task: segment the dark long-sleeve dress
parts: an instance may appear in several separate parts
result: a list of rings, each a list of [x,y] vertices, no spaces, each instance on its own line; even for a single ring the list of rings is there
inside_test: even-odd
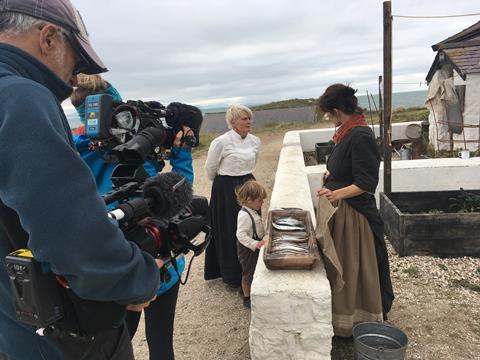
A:
[[[339,294],[333,294],[333,310],[334,330],[337,335],[344,336],[351,336],[351,326],[356,322],[374,320],[379,312],[385,318],[391,307],[394,298],[390,275],[388,257],[383,234],[383,222],[377,209],[374,195],[378,182],[380,158],[373,132],[367,127],[355,127],[335,147],[329,157],[327,167],[330,174],[326,181],[324,186],[332,191],[354,184],[366,192],[360,195],[340,201],[336,212],[331,223],[330,228],[337,252],[342,263],[345,286]]]
[[[227,284],[233,287],[241,286],[242,271],[237,254],[237,241],[236,234],[238,213],[240,209],[236,199],[235,189],[246,181],[255,179],[252,173],[255,166],[260,146],[260,139],[250,133],[244,138],[232,130],[212,140],[205,166],[209,177],[214,175],[210,203],[211,218],[213,233],[213,238],[206,250],[204,276],[205,280],[215,279],[219,277]]]

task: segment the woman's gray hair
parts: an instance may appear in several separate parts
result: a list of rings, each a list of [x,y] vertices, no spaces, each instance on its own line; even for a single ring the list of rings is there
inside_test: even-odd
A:
[[[242,113],[246,113],[251,117],[249,118],[253,119],[253,114],[251,110],[247,107],[243,105],[238,104],[234,104],[236,105],[233,105],[227,110],[226,115],[226,122],[229,129],[232,129],[232,122],[242,116]]]
[[[16,35],[27,32],[33,27],[37,25],[45,24],[46,22],[42,20],[26,15],[20,13],[12,12],[0,12],[0,33],[7,35]]]

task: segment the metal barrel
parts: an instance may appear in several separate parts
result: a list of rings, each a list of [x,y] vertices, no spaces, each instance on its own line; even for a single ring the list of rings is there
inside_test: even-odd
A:
[[[408,339],[405,333],[401,330],[393,326],[380,322],[364,322],[354,326],[353,330],[354,346],[354,355],[356,360],[404,360],[408,343]]]

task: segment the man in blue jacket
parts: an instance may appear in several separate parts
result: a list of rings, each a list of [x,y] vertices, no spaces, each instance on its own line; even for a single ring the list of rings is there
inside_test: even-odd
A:
[[[59,339],[37,336],[33,328],[18,322],[15,317],[13,302],[5,266],[5,256],[20,245],[29,247],[37,261],[48,264],[53,273],[63,276],[74,293],[81,298],[103,302],[112,302],[130,309],[142,310],[154,298],[159,282],[158,262],[126,239],[116,224],[108,218],[106,207],[96,190],[95,180],[75,149],[70,129],[60,103],[70,95],[77,73],[99,73],[107,70],[89,43],[88,36],[79,14],[68,0],[0,0],[0,327],[0,352],[13,359],[97,359],[99,355],[109,359],[133,359],[133,352],[124,325],[101,332],[94,337],[78,340],[69,336]]]

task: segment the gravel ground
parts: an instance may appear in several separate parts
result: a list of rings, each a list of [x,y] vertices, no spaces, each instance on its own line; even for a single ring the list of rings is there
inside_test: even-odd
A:
[[[411,360],[432,360],[443,359],[447,360],[474,359],[480,359],[480,259],[471,257],[445,258],[422,256],[399,257],[387,240],[387,246],[390,258],[391,276],[396,297],[389,318],[389,323],[401,329],[407,334],[409,341],[407,352],[407,358]],[[335,341],[333,344],[332,359],[339,360],[343,359],[348,360],[353,359],[353,342]]]
[[[426,256],[398,257],[389,245],[392,280],[396,297],[390,316],[389,322],[404,331],[409,339],[407,358],[411,360],[435,360],[480,359],[480,259],[467,257],[457,258],[435,258]],[[174,340],[177,360],[249,360],[248,334],[250,314],[242,305],[240,293],[229,291],[220,280],[205,282],[203,278],[203,255],[193,261],[192,270],[187,285],[181,287],[177,307]],[[262,149],[255,174],[257,178],[271,192],[273,185],[279,153],[284,135],[283,131],[260,134],[262,141]],[[203,165],[205,161],[205,154],[194,159],[195,178],[195,193],[209,197],[211,183],[204,176]],[[133,341],[137,360],[148,360],[148,349],[144,337],[142,322]],[[332,359],[353,359],[352,342],[335,343],[333,344]],[[268,207],[268,201],[264,207],[264,215]]]
[[[468,257],[450,258],[442,258],[423,256],[397,257],[390,245],[391,271],[396,298],[390,317],[390,322],[404,330],[409,338],[408,359],[480,359],[480,259]]]

